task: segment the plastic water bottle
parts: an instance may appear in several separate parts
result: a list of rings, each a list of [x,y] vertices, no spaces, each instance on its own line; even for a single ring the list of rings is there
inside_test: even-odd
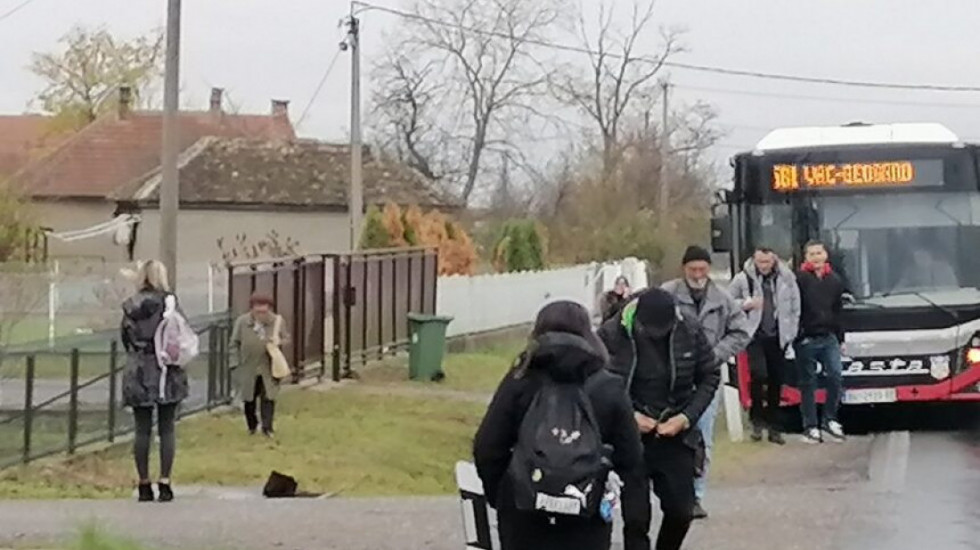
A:
[[[605,522],[610,523],[613,521],[613,514],[617,503],[617,499],[615,493],[611,491],[606,491],[600,504],[600,515]]]
[[[619,498],[622,482],[616,474],[611,472],[608,477],[605,486],[605,491],[602,499],[600,503],[600,514],[604,521],[608,523],[612,522],[615,509],[619,506]]]

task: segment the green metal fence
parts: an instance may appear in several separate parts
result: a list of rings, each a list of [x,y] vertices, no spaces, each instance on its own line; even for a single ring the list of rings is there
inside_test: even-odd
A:
[[[23,345],[5,350],[0,362],[0,468],[62,453],[72,454],[80,447],[99,442],[111,442],[133,430],[132,416],[121,403],[121,384],[126,358],[115,332],[56,340],[53,344]],[[186,367],[190,381],[190,396],[181,404],[179,415],[184,416],[230,403],[232,399],[231,360],[228,344],[231,327],[226,313],[189,320],[200,337],[201,355]]]

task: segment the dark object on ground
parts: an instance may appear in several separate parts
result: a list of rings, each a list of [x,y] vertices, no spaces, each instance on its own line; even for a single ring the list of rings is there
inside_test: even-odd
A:
[[[771,443],[779,445],[783,445],[787,442],[780,432],[776,431],[770,429],[768,439]]]
[[[302,491],[298,491],[298,484],[295,478],[279,472],[272,471],[263,489],[263,495],[268,498],[315,498],[321,496],[321,494]]]
[[[751,435],[751,440],[755,442],[760,442],[763,438],[763,428],[758,425],[753,425]]]

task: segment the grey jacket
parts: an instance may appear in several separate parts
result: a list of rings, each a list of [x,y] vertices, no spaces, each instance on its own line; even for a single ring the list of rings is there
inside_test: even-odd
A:
[[[712,347],[716,358],[720,362],[724,362],[746,348],[751,339],[747,318],[740,306],[727,292],[712,281],[708,284],[705,299],[699,313],[687,285],[682,279],[675,279],[662,285],[662,289],[673,295],[681,311],[699,321],[709,343]]]
[[[801,309],[800,294],[795,275],[783,262],[777,261],[776,267],[777,271],[775,298],[775,312],[778,324],[780,343],[784,349],[793,343],[798,334]],[[761,278],[751,257],[743,266],[743,270],[734,277],[728,289],[732,297],[740,304],[749,298],[761,297],[763,293]],[[748,318],[750,334],[754,335],[760,324],[762,316],[762,310],[753,310],[748,312]],[[750,288],[749,279],[754,282]]]
[[[141,291],[123,303],[123,317],[121,325],[121,340],[127,355],[126,367],[123,376],[122,395],[125,406],[136,408],[143,407],[151,407],[158,404],[173,404],[181,402],[188,396],[188,379],[186,371],[178,366],[171,366],[164,370],[158,364],[154,342],[154,336],[158,325],[162,322],[166,299],[174,295],[161,292]]]

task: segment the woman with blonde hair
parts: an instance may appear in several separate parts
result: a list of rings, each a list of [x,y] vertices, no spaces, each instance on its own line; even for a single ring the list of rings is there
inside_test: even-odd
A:
[[[160,442],[160,477],[158,482],[159,500],[164,503],[173,500],[170,477],[175,455],[176,440],[175,435],[176,412],[179,403],[188,396],[188,378],[184,369],[175,365],[164,368],[159,364],[155,342],[156,329],[163,322],[164,314],[178,310],[176,295],[171,292],[166,267],[160,261],[150,260],[141,265],[138,272],[136,293],[123,304],[121,338],[127,357],[122,389],[124,404],[133,410],[135,425],[134,458],[139,478],[139,502],[152,501],[156,499],[149,475],[149,456],[154,410],[157,414],[158,433]]]

